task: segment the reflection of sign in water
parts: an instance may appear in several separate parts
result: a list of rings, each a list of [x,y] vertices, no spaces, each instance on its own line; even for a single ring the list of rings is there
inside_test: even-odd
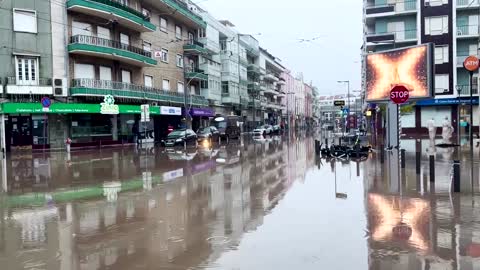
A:
[[[148,191],[152,189],[152,173],[150,172],[143,172],[142,175],[143,185],[143,189]]]
[[[178,107],[161,106],[160,109],[160,114],[163,115],[176,115],[181,116],[182,114],[182,109]]]
[[[115,102],[115,100],[113,96],[111,95],[106,95],[104,98],[104,102],[99,104],[101,105],[100,112],[102,114],[119,114],[119,106],[114,104]]]
[[[168,182],[177,178],[185,176],[184,175],[184,169],[182,168],[177,170],[167,172],[163,174],[163,182]]]
[[[108,182],[103,184],[103,194],[107,199],[108,202],[113,202],[117,201],[118,197],[118,194],[121,190],[121,183],[119,182]]]
[[[408,245],[424,252],[428,251],[429,247],[428,242],[428,236],[430,207],[427,201],[420,199],[401,199],[397,197],[386,196],[378,194],[370,193],[368,196],[368,213],[371,236],[372,240],[384,243],[395,243],[395,240],[407,241]]]

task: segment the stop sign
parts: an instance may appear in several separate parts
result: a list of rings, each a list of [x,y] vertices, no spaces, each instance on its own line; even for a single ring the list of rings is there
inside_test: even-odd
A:
[[[390,93],[390,99],[393,103],[398,104],[402,104],[408,101],[409,97],[409,90],[403,85],[397,85],[393,87]]]

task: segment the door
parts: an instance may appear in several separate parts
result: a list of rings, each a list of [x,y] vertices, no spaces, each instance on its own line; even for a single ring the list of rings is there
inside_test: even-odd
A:
[[[11,146],[27,146],[33,144],[33,140],[31,122],[31,116],[12,116],[10,120],[11,130]]]
[[[395,12],[400,12],[405,11],[405,1],[408,1],[406,0],[397,0],[395,3]]]
[[[188,35],[188,39],[190,44],[193,44],[194,40],[194,36],[193,33],[189,32]]]
[[[395,40],[400,41],[405,40],[405,26],[404,22],[391,22],[387,24],[387,29],[388,33],[393,33],[395,36]]]
[[[474,35],[478,34],[479,16],[477,15],[471,15],[470,17],[469,15],[468,28],[468,35]]]
[[[16,76],[17,84],[20,85],[38,85],[38,67],[37,60],[36,58],[20,57],[16,57]]]
[[[76,63],[74,69],[74,76],[75,80],[74,81],[76,85],[77,88],[79,86],[84,87],[91,87],[94,85],[95,77],[95,72],[94,67],[93,65],[85,64],[80,64]]]
[[[99,38],[97,42],[98,45],[103,46],[109,46],[109,43],[111,39],[111,36],[110,29],[104,27],[98,26],[97,27],[97,37]]]
[[[100,75],[100,79],[102,86],[102,88],[111,89],[112,89],[112,69],[109,67],[104,66],[100,66],[99,75]]]
[[[130,43],[129,36],[125,34],[121,33],[120,34],[120,42],[123,44],[129,45]]]
[[[121,72],[122,82],[125,84],[130,84],[131,82],[131,72],[126,70],[122,70]]]

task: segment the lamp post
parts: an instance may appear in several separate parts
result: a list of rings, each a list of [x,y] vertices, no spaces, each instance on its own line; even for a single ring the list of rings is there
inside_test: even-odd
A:
[[[347,118],[350,113],[350,81],[348,80],[344,80],[346,81],[338,81],[336,82],[342,84],[346,83],[347,85],[347,103],[348,101],[347,107],[348,115],[346,116]],[[344,122],[345,127],[344,129],[346,134],[347,130],[347,126],[346,119],[344,119]]]

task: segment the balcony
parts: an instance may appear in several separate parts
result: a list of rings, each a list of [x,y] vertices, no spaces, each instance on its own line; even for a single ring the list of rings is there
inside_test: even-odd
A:
[[[142,0],[146,3],[152,6],[164,11],[164,14],[167,14],[174,19],[179,21],[183,23],[192,28],[201,28],[205,29],[207,25],[205,21],[198,15],[191,11],[187,4],[180,0]]]
[[[470,96],[470,85],[468,84],[465,85],[457,85],[462,88],[461,89],[460,96]],[[473,83],[472,95],[474,96],[478,96],[478,85],[474,84]]]
[[[278,82],[279,80],[279,78],[273,74],[271,73],[269,73],[264,76],[264,80],[275,82]]]
[[[187,55],[208,55],[209,53],[209,51],[208,50],[204,48],[204,44],[198,41],[194,40],[190,41],[188,41],[188,43],[184,45],[183,50],[184,48],[184,54]]]
[[[52,80],[47,78],[40,78],[35,81],[17,81],[16,77],[7,77],[5,93],[8,94],[31,95],[53,95]]]
[[[457,38],[461,39],[472,38],[476,38],[479,36],[479,32],[478,25],[464,25],[462,26],[457,26]]]
[[[457,0],[457,9],[478,9],[480,6],[480,0]]]
[[[239,95],[222,92],[222,103],[227,104],[240,104],[240,97]]]
[[[270,86],[267,86],[265,92],[265,94],[278,95],[279,93],[276,89]]]
[[[375,44],[382,43],[386,43],[393,44],[393,42],[398,43],[402,43],[415,42],[417,39],[417,30],[415,29],[410,29],[412,30],[407,30],[399,32],[394,32],[374,33],[370,33],[366,34],[366,39],[367,43]]]
[[[185,78],[192,81],[208,81],[208,75],[204,72],[206,71],[196,68],[187,67],[185,70]]]
[[[137,66],[142,67],[155,66],[158,62],[154,59],[152,59],[152,53],[139,48],[116,41],[91,36],[81,35],[77,35],[70,38],[70,43],[68,46],[69,53],[91,56],[109,59],[127,63]]]
[[[404,0],[406,1],[401,1],[394,4],[385,4],[377,5],[373,4],[367,6],[365,11],[367,18],[372,17],[381,17],[394,15],[403,14],[416,13],[417,5],[417,0]]]
[[[260,74],[260,67],[258,65],[251,63],[249,63],[247,68],[247,72],[251,73]]]
[[[172,92],[149,87],[120,82],[103,80],[85,79],[73,79],[71,85],[70,92],[71,96],[97,96],[102,97],[106,95],[111,95],[115,97],[124,98],[159,101],[162,102],[184,104],[184,93]],[[196,95],[191,95],[192,100],[192,104],[200,106],[208,106],[208,102],[204,97]]]
[[[68,0],[66,4],[68,10],[74,11],[91,16],[93,16],[116,22],[121,25],[140,32],[152,32],[156,31],[156,26],[150,22],[150,19],[139,11],[122,4],[116,1],[108,0]]]

